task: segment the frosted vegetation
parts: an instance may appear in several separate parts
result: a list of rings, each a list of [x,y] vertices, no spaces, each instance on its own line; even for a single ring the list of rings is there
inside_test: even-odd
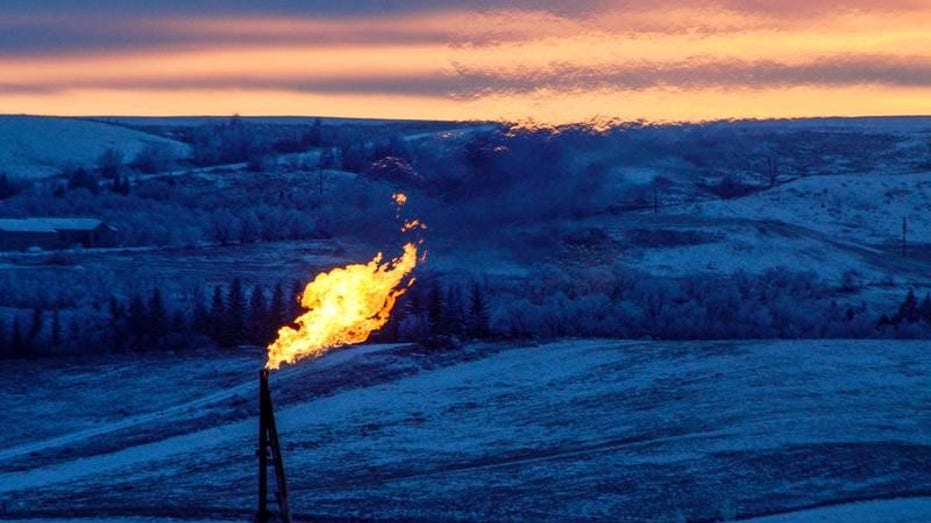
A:
[[[453,348],[470,339],[542,339],[571,336],[676,339],[931,337],[931,217],[931,150],[926,119],[738,123],[660,127],[635,125],[597,134],[586,129],[518,130],[483,123],[377,122],[306,119],[233,119],[161,119],[100,123],[112,136],[131,135],[133,147],[103,146],[95,157],[59,161],[53,174],[30,176],[0,167],[0,217],[75,216],[100,218],[119,229],[121,248],[2,254],[0,261],[0,347],[7,358],[106,350],[147,350],[268,343],[276,328],[296,316],[296,292],[318,271],[399,249],[402,237],[389,194],[400,189],[410,194],[409,214],[426,220],[428,261],[378,341],[417,341],[432,348]],[[908,221],[903,252],[901,219]],[[8,143],[1,157],[15,156]]]

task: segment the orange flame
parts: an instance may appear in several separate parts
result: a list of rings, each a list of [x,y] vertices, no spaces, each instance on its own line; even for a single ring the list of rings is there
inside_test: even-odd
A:
[[[278,369],[282,363],[293,363],[303,358],[319,356],[334,347],[366,341],[372,332],[384,326],[396,301],[414,282],[413,278],[403,282],[416,265],[418,260],[416,245],[407,242],[402,255],[386,263],[381,263],[382,256],[381,252],[367,264],[350,265],[320,274],[305,287],[300,303],[307,311],[295,320],[299,327],[283,326],[278,333],[278,339],[269,346],[267,369]]]
[[[402,232],[406,232],[417,229],[422,230],[426,230],[427,226],[418,219],[413,219],[415,220],[410,220],[406,221],[401,229]]]
[[[370,334],[386,324],[397,299],[414,283],[414,277],[408,277],[419,261],[417,244],[406,243],[401,256],[384,263],[380,252],[368,264],[353,264],[317,275],[305,288],[301,297],[301,306],[308,310],[296,319],[297,328],[285,326],[278,330],[278,337],[268,348],[267,369],[278,369],[282,363],[293,363],[301,359],[320,356],[332,348],[366,341]],[[407,197],[400,193],[392,196],[399,207],[406,203]],[[403,229],[426,228],[419,220],[413,220],[416,225]]]

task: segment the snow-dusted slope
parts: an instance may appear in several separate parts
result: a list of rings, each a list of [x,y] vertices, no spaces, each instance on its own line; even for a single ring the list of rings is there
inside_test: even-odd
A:
[[[931,182],[931,172],[892,174],[878,172],[855,175],[813,176],[799,179],[747,196],[730,199],[709,198],[660,208],[657,215],[650,210],[601,215],[585,222],[586,226],[605,229],[619,246],[618,259],[636,269],[657,275],[678,277],[699,274],[729,274],[741,270],[756,274],[772,268],[816,273],[827,284],[838,285],[846,278],[856,286],[878,291],[862,298],[870,302],[901,301],[900,287],[889,297],[877,296],[893,286],[925,288],[931,284]],[[903,218],[907,227],[907,250],[902,254]]]
[[[707,521],[756,517],[867,500],[927,496],[931,488],[931,421],[926,408],[931,400],[931,374],[924,342],[868,341],[643,343],[638,342],[576,341],[516,348],[478,346],[452,352],[423,354],[401,346],[352,348],[273,374],[272,383],[294,510],[300,514],[428,520],[517,521]],[[95,372],[99,364],[68,365],[34,376],[44,387],[3,392],[2,400],[13,408],[0,413],[0,422],[13,429],[0,462],[0,500],[16,517],[31,518],[68,514],[231,519],[231,514],[249,517],[255,489],[255,371],[261,363],[255,358],[203,354],[187,358],[143,357],[138,365]],[[931,517],[929,503],[919,500],[900,507],[912,516]],[[803,512],[772,521],[806,522]],[[879,517],[877,523],[922,521]],[[18,362],[2,372],[23,374]],[[70,392],[65,396],[48,393],[57,387]],[[30,424],[43,434],[34,442]],[[91,423],[96,431],[73,432]]]
[[[808,509],[764,517],[741,520],[745,523],[927,523],[931,508],[931,497],[925,497],[862,502],[845,503],[828,507]],[[210,523],[240,522],[242,519],[149,517],[98,517],[92,518],[95,523]],[[32,518],[30,519],[12,519],[20,523],[73,523],[77,518]],[[686,521],[681,518],[672,521]]]
[[[907,220],[912,241],[918,243],[931,243],[931,180],[931,172],[905,174],[890,174],[878,173],[858,175],[815,176],[801,179],[754,195],[736,199],[705,202],[692,206],[692,211],[708,216],[777,220],[807,228],[842,239],[868,244],[884,244],[901,240],[903,217]]]
[[[927,523],[931,514],[931,497],[910,499],[898,499],[842,504],[834,506],[799,511],[749,520],[748,523],[828,523],[832,522],[847,523]]]
[[[0,171],[17,178],[39,178],[57,174],[64,168],[70,166],[92,167],[101,153],[110,148],[121,151],[126,161],[132,160],[142,149],[151,144],[160,144],[173,150],[175,157],[182,158],[189,156],[189,147],[182,143],[115,125],[79,119],[54,117],[0,115]]]

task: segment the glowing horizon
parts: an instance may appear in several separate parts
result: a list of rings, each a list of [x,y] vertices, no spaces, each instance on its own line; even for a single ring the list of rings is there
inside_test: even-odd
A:
[[[663,121],[840,116],[931,115],[931,12],[931,5],[915,0],[853,1],[842,11],[823,0],[791,0],[772,5],[751,0],[712,0],[701,5],[675,0],[648,7],[624,0],[575,2],[568,8],[557,3],[512,1],[490,9],[463,10],[461,2],[412,3],[389,12],[378,8],[379,2],[363,0],[343,9],[324,2],[306,2],[303,8],[282,0],[268,0],[269,8],[217,8],[215,14],[183,7],[182,2],[166,1],[157,9],[132,0],[124,10],[108,12],[101,0],[90,0],[69,10],[0,6],[0,90],[0,114],[20,113],[77,116],[182,116],[186,115],[303,116],[446,120],[533,120],[552,124],[604,119]],[[28,3],[62,5],[61,0]]]

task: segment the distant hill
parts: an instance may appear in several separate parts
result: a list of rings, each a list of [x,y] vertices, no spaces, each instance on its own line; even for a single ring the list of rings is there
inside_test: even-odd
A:
[[[110,148],[120,151],[126,160],[130,161],[147,146],[160,144],[172,148],[176,157],[185,158],[190,155],[190,148],[183,143],[116,125],[79,119],[57,117],[10,115],[0,115],[0,171],[12,177],[36,179],[55,175],[68,166],[92,166],[101,153]]]

